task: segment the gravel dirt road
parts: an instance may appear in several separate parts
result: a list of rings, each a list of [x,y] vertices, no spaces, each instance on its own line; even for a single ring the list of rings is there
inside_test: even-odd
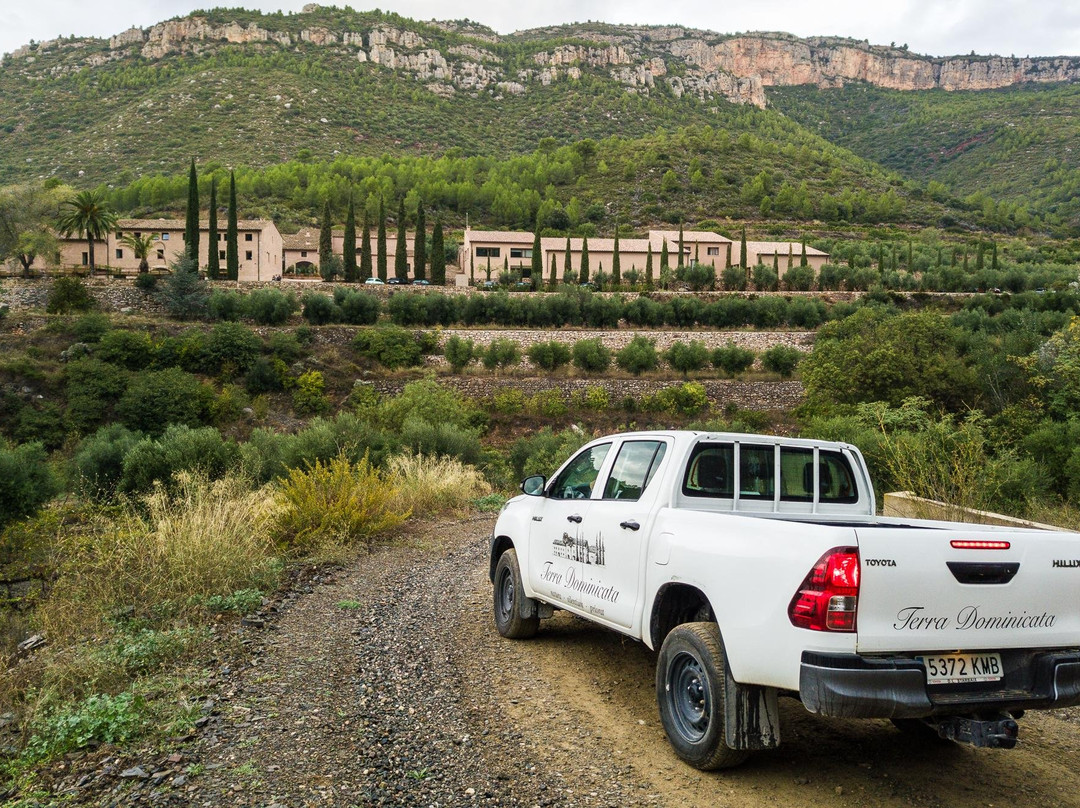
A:
[[[219,691],[198,736],[178,750],[116,765],[140,766],[145,776],[97,775],[67,795],[78,803],[221,806],[646,806],[772,808],[803,806],[917,806],[957,808],[1000,806],[1080,806],[1080,712],[1030,713],[1021,723],[1021,745],[1010,752],[928,743],[903,735],[886,722],[817,719],[793,701],[782,701],[783,743],[779,750],[758,754],[737,770],[701,773],[675,759],[660,728],[653,691],[655,655],[643,646],[564,614],[543,623],[538,637],[527,641],[503,641],[494,630],[485,554],[493,517],[423,524],[404,540],[351,563],[289,602],[266,628],[245,628],[252,639],[249,656],[218,676]]]

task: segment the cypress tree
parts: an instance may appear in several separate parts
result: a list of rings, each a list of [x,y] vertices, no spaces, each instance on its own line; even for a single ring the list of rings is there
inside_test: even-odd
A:
[[[556,263],[556,258],[553,251],[551,255],[550,266],[549,286],[553,291],[557,285],[557,279],[556,274],[557,270]]]
[[[332,246],[332,231],[331,208],[329,197],[324,202],[323,214],[320,225],[319,244],[319,252],[320,272],[324,272],[331,262],[333,257]]]
[[[907,256],[906,269],[910,272],[912,268],[913,258],[913,250],[912,241],[909,239],[907,243]]]
[[[978,243],[976,257],[975,270],[982,270],[984,267],[984,242],[980,239]]]
[[[794,265],[793,258],[793,246],[789,241],[789,253],[787,261],[787,269],[791,269]]]
[[[417,220],[415,237],[414,242],[414,278],[423,280],[426,276],[427,255],[426,248],[426,226],[424,208],[422,202],[417,206]]]
[[[774,255],[773,268],[779,278],[779,267],[778,254],[778,250],[774,250]]]
[[[991,268],[995,270],[999,269],[997,248],[996,241],[992,243]]]
[[[384,199],[380,197],[379,216],[379,221],[377,233],[377,252],[376,257],[378,277],[385,282],[387,279],[387,240]]]
[[[884,245],[879,242],[878,249],[878,260],[877,260],[879,271],[884,271],[886,268],[885,264],[884,251]]]
[[[200,239],[198,182],[194,158],[192,158],[190,166],[189,177],[188,200],[187,204],[185,234],[185,255],[198,264],[199,258],[199,243]]]
[[[616,221],[616,226],[613,247],[612,270],[612,283],[617,286],[621,284],[621,273],[618,225]]]
[[[563,281],[567,282],[569,275],[572,271],[571,246],[571,241],[569,236],[567,236],[566,244],[565,248],[564,269]]]
[[[648,245],[645,269],[646,283],[651,285],[653,274],[653,252],[651,242],[651,240]]]
[[[803,240],[801,247],[800,267],[805,267],[808,265],[807,250],[805,240]]]
[[[395,257],[395,277],[404,280],[408,280],[408,267],[405,219],[404,198],[399,202],[397,239]]]
[[[583,237],[580,268],[579,277],[579,283],[586,283],[589,278],[589,255],[588,250],[587,237]]]
[[[669,250],[667,241],[665,236],[662,243],[662,247],[660,257],[660,267],[661,273],[665,270],[669,268]]]
[[[967,246],[965,243],[963,251],[963,270],[966,274],[969,270],[969,266],[968,257]]]
[[[744,225],[741,232],[740,251],[740,258],[739,265],[743,270],[747,269],[747,250],[746,229]]]
[[[533,290],[539,290],[543,281],[543,267],[541,250],[542,250],[539,222],[537,223],[534,235],[531,260],[530,280]]]
[[[441,217],[437,215],[433,230],[431,242],[431,281],[438,285],[446,285],[446,263],[443,231]]]
[[[361,246],[361,254],[359,270],[359,280],[364,281],[372,276],[373,265],[372,258],[370,228],[366,206],[365,207],[363,218],[363,230]]]
[[[937,249],[936,262],[936,267],[939,268],[942,266],[942,247],[939,246]]]
[[[219,236],[218,231],[217,218],[216,181],[213,177],[211,181],[210,198],[208,214],[208,250],[207,275],[209,279],[214,280],[218,279],[220,275]]]
[[[226,279],[234,281],[238,280],[239,267],[238,248],[238,229],[235,175],[231,170],[230,175],[230,185],[227,218],[226,247]]]
[[[684,264],[684,225],[680,222],[678,245],[678,252],[677,267],[681,268]]]
[[[343,249],[343,263],[344,281],[354,284],[357,280],[358,270],[356,256],[356,235],[354,201],[350,189],[350,195],[346,220],[344,226]]]

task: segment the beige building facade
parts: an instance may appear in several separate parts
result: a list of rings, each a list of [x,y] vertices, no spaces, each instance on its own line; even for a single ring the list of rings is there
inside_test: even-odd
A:
[[[318,275],[320,267],[319,254],[319,230],[311,228],[303,228],[295,234],[282,236],[284,255],[285,274],[301,276],[306,275]],[[387,277],[393,277],[397,246],[397,233],[387,234]],[[408,266],[408,278],[414,278],[414,255],[415,233],[406,232],[406,255]],[[344,257],[344,230],[335,228],[332,232],[332,251],[336,256]],[[373,275],[377,276],[378,256],[378,246],[376,234],[372,231],[371,238],[372,262]],[[358,230],[355,251],[356,259],[359,266],[363,233]],[[430,245],[430,233],[427,238]]]

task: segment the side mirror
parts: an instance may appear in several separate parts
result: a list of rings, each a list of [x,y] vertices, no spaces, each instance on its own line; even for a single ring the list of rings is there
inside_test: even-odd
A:
[[[521,489],[523,493],[529,496],[543,496],[546,483],[546,478],[542,475],[535,475],[527,478],[521,483]]]

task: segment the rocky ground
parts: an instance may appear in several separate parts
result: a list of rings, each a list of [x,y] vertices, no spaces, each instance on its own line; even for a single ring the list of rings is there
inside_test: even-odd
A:
[[[684,765],[672,755],[658,721],[652,685],[655,656],[641,645],[567,615],[545,622],[535,640],[515,642],[500,639],[492,626],[486,556],[491,516],[423,524],[399,543],[300,584],[266,622],[243,627],[248,652],[220,665],[197,733],[164,749],[122,759],[97,754],[54,771],[57,797],[85,805],[302,806],[737,806],[791,808],[798,806],[1080,806],[1080,776],[1075,767],[1080,731],[1076,710],[1028,715],[1021,723],[1021,746],[1011,752],[924,743],[897,732],[888,722],[825,720],[809,715],[795,702],[782,703],[784,744],[735,770],[703,774]]]

